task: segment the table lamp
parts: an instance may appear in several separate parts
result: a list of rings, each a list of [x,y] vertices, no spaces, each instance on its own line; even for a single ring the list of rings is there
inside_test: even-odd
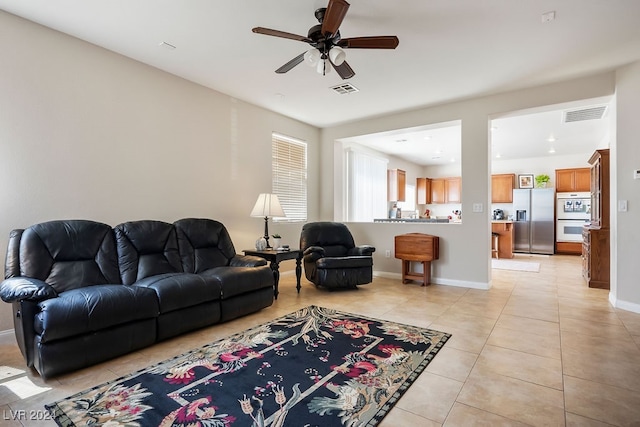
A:
[[[285,217],[285,214],[280,203],[277,194],[261,193],[258,198],[251,212],[250,216],[255,217],[264,217],[265,224],[264,229],[264,237],[267,243],[267,248],[271,248],[269,241],[268,221],[269,217]]]

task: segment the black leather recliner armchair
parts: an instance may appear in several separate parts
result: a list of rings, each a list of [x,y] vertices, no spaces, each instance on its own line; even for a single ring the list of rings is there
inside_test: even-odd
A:
[[[322,286],[330,289],[339,288],[354,288],[358,285],[366,284],[372,282],[373,261],[372,254],[375,250],[374,246],[366,245],[356,246],[352,234],[344,224],[335,222],[313,222],[304,225],[301,232],[300,243],[300,249],[303,253],[303,259],[306,278],[317,286]]]

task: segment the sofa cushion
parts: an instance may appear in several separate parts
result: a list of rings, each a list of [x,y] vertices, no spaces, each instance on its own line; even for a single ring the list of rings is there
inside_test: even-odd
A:
[[[265,288],[274,288],[274,277],[271,268],[267,266],[260,267],[219,267],[211,269],[199,274],[206,278],[215,280],[219,285],[221,289],[221,299],[224,300],[235,296]]]
[[[155,293],[148,289],[123,285],[117,285],[99,285],[76,289],[61,293],[58,297],[43,301],[38,304],[40,311],[36,316],[34,326],[37,334],[41,335],[40,342],[50,342],[55,340],[93,332],[138,320],[158,317],[159,309]]]
[[[217,280],[187,273],[168,273],[159,275],[148,277],[137,282],[132,285],[134,287],[144,288],[154,291],[158,300],[160,313],[165,313],[201,304],[205,302],[221,300],[221,289],[220,282]]]
[[[113,231],[108,225],[88,220],[66,220],[41,223],[25,229],[20,238],[19,260],[20,266],[20,275],[41,280],[47,283],[59,293],[73,289],[99,284],[112,284],[121,282],[118,267],[116,249]]]
[[[115,227],[115,232],[120,272],[123,283],[129,285],[146,277],[175,272],[182,272],[182,268],[177,243],[175,229],[171,224],[159,221],[143,220],[120,224]]]
[[[209,219],[187,218],[174,222],[177,234],[179,248],[182,259],[183,268],[185,272],[198,273],[217,267],[230,265],[230,261],[236,254],[235,249],[228,232],[222,223]]]

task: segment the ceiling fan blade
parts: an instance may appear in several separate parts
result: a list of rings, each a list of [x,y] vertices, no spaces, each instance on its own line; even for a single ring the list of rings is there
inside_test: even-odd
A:
[[[365,37],[358,37],[342,39],[336,44],[343,48],[351,48],[374,49],[395,49],[399,43],[399,39],[395,36],[369,36]]]
[[[344,0],[330,0],[323,19],[321,30],[322,34],[326,37],[335,34],[338,30],[350,6],[351,5]]]
[[[275,72],[279,74],[283,74],[289,71],[304,60],[304,56],[306,52],[303,52],[276,70]]]
[[[354,76],[355,76],[355,72],[353,70],[348,64],[345,60],[341,65],[336,65],[331,62],[332,65],[335,70],[339,76],[343,79],[348,79]]]
[[[255,33],[272,36],[290,39],[309,43],[309,42],[313,41],[307,37],[277,30],[261,27],[256,27],[251,30]]]

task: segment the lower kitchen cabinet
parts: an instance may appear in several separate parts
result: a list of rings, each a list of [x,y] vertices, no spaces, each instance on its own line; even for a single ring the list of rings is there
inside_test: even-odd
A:
[[[589,287],[593,288],[610,289],[610,259],[609,254],[610,246],[608,229],[584,227],[583,232],[582,255],[582,274]]]

